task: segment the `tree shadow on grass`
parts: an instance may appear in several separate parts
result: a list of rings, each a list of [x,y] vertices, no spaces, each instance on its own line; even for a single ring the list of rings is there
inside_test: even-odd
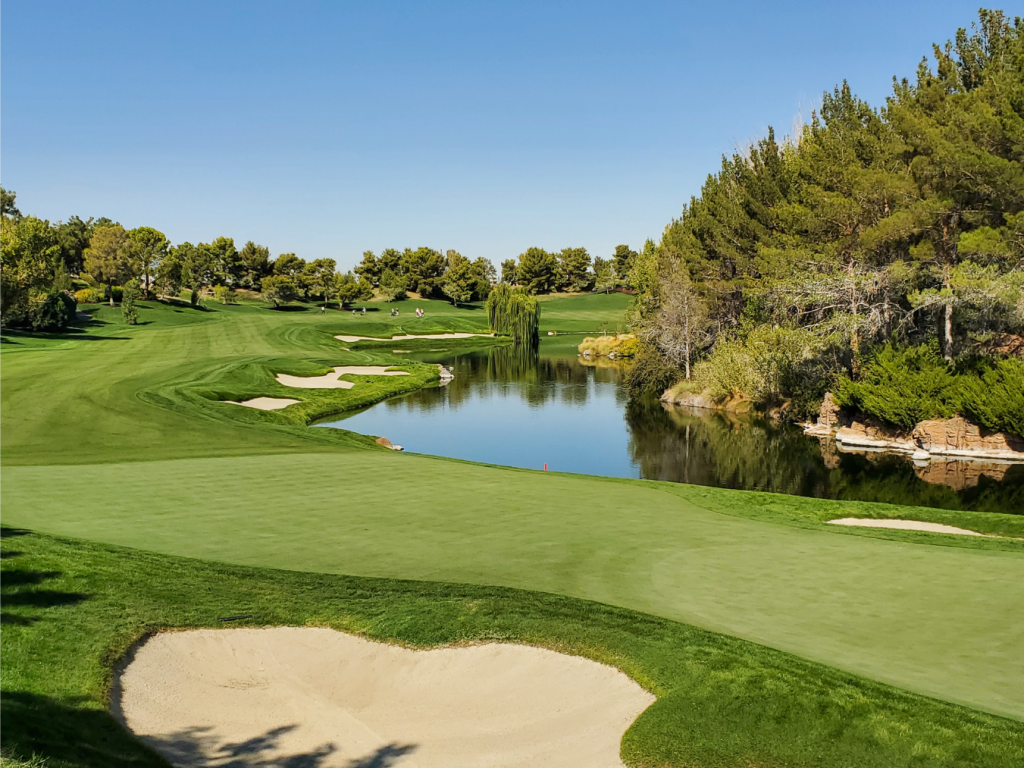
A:
[[[69,765],[78,768],[136,768],[140,766],[166,766],[165,762],[130,734],[107,712],[88,702],[65,702],[23,691],[4,691],[0,706],[0,726],[2,730],[5,755],[28,761],[34,756],[49,764]]]
[[[61,576],[60,571],[37,571],[19,567],[16,563],[4,568],[0,577],[0,600],[5,610],[0,611],[0,625],[24,626],[34,623],[40,617],[23,614],[20,609],[29,608],[38,608],[45,609],[62,606],[75,605],[87,599],[88,595],[39,587],[46,582]],[[5,538],[27,535],[27,531],[5,527],[0,529],[0,537]],[[22,553],[9,550],[5,547],[3,553],[3,560],[8,560]],[[5,609],[14,609],[13,613]]]
[[[6,331],[0,338],[3,344],[20,345],[24,342],[16,341],[9,336],[14,335],[28,339],[34,339],[64,341],[117,341],[130,340],[130,337],[100,336],[89,333],[83,327],[71,327],[62,332]]]

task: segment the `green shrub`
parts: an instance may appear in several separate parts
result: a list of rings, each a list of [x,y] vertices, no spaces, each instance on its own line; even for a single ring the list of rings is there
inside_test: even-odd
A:
[[[992,430],[1009,432],[1024,437],[1024,361],[1016,358],[997,361],[985,361],[972,366],[973,370],[964,371],[958,378],[959,412],[974,423]]]
[[[62,291],[52,290],[44,293],[38,293],[30,296],[27,320],[27,324],[33,331],[48,331],[52,332],[65,330],[75,317],[77,309],[77,303],[74,298]]]
[[[237,292],[227,286],[219,285],[213,289],[215,299],[225,305],[237,303]]]
[[[123,318],[127,324],[134,325],[138,323],[138,315],[135,302],[139,292],[138,287],[133,283],[128,283],[123,287],[122,294],[121,305]]]
[[[843,407],[853,408],[882,421],[909,430],[922,420],[952,417],[958,410],[958,381],[952,370],[933,345],[898,348],[888,344],[870,355],[862,367],[858,380],[841,379],[834,394],[837,404]]]
[[[662,352],[654,344],[639,342],[638,347],[632,358],[632,363],[626,371],[624,380],[631,396],[647,394],[652,392],[660,394],[680,378],[680,372]]]

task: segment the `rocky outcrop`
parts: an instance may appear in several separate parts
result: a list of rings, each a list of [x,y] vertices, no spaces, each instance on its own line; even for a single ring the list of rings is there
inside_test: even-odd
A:
[[[909,435],[870,419],[862,421],[854,419],[851,423],[845,426],[840,426],[835,432],[835,438],[840,447],[854,447],[862,449],[914,454],[918,450]]]
[[[819,413],[817,421],[813,424],[805,425],[805,433],[819,436],[830,435],[841,425],[840,420],[841,412],[839,407],[835,402],[834,398],[831,392],[826,392]]]
[[[805,434],[820,436],[834,435],[840,450],[884,451],[907,454],[916,460],[927,460],[932,456],[951,456],[972,459],[991,459],[1003,461],[1024,462],[1024,439],[1008,433],[986,431],[959,416],[946,420],[932,420],[920,422],[909,432],[886,425],[872,419],[847,419],[838,407],[830,393],[826,393],[816,423],[804,425]]]
[[[959,416],[944,421],[936,420],[924,421],[917,424],[911,434],[911,438],[917,446],[931,454],[1016,460],[1024,460],[1024,440],[1008,433],[998,432],[984,432],[977,426]]]

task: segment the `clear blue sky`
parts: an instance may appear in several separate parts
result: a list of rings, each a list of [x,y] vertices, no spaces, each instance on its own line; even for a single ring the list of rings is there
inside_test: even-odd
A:
[[[2,7],[0,181],[17,192],[20,209],[52,220],[106,215],[128,226],[153,225],[176,242],[228,236],[308,258],[333,257],[343,269],[356,264],[363,250],[425,245],[501,261],[534,244],[552,249],[581,244],[597,255],[655,238],[729,151],[775,127],[784,134],[844,77],[859,96],[879,105],[890,91],[892,75],[912,77],[920,58],[974,19],[978,0],[823,2],[417,2],[137,2],[5,0]]]

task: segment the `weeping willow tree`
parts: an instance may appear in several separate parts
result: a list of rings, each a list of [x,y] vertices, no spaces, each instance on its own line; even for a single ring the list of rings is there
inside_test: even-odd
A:
[[[540,307],[536,298],[528,293],[525,288],[498,284],[489,295],[486,306],[491,330],[496,333],[510,336],[516,344],[536,344],[539,338],[539,329]]]

